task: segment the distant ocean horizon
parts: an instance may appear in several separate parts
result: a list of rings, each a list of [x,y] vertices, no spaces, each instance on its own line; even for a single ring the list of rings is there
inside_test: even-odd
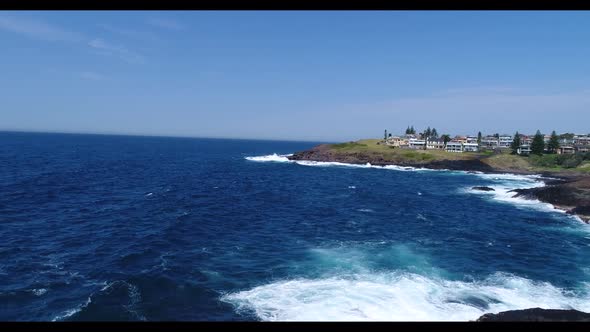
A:
[[[52,133],[0,131],[0,279],[0,321],[82,321],[87,320],[176,321],[355,321],[461,321],[474,320],[486,313],[531,308],[575,309],[590,312],[590,226],[544,203],[511,197],[510,189],[545,186],[542,176],[473,173],[392,166],[355,165],[288,160],[290,154],[313,147],[321,142],[101,134]],[[472,186],[490,186],[494,192],[473,191]]]
[[[345,139],[341,140],[329,140],[299,139],[277,138],[259,138],[237,137],[225,137],[221,136],[217,137],[184,135],[179,136],[162,134],[146,134],[124,133],[113,133],[107,132],[103,133],[99,132],[72,132],[54,131],[16,130],[4,130],[0,129],[0,133],[10,134],[55,135],[79,135],[102,136],[143,137],[150,138],[148,137],[159,138],[175,138],[198,139],[223,140],[239,140],[262,141],[287,142],[300,142],[321,144],[330,143],[335,143],[343,141],[350,141]]]

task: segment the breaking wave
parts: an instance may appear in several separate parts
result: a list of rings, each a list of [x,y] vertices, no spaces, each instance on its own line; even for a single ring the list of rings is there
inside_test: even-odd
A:
[[[540,283],[509,274],[497,273],[484,280],[475,282],[453,281],[437,278],[430,278],[415,273],[394,273],[362,274],[346,277],[335,277],[320,279],[297,279],[280,281],[224,296],[222,300],[233,304],[238,312],[252,312],[262,321],[418,321],[463,321],[474,320],[486,313],[530,308],[532,307],[574,309],[590,312],[590,301],[586,294],[572,294],[546,283]]]
[[[545,178],[540,175],[534,175],[500,174],[482,174],[475,175],[481,178],[492,182],[492,184],[487,186],[495,190],[487,191],[475,190],[470,187],[462,189],[463,191],[472,194],[482,195],[491,197],[495,201],[511,204],[523,208],[532,208],[541,211],[549,212],[566,213],[563,211],[555,208],[552,204],[543,202],[536,199],[529,199],[521,197],[515,197],[516,193],[513,189],[521,189],[541,187],[545,186]],[[572,216],[572,218],[579,218]]]
[[[369,163],[363,164],[356,164],[337,162],[324,162],[320,161],[298,160],[290,160],[286,157],[292,156],[294,154],[283,154],[281,155],[274,153],[270,155],[244,157],[246,160],[260,162],[286,162],[293,163],[305,166],[316,166],[321,167],[338,166],[342,167],[365,168],[372,168],[393,170],[402,171],[450,171],[446,169],[438,169],[420,168],[407,166],[389,165],[383,166],[373,165]]]

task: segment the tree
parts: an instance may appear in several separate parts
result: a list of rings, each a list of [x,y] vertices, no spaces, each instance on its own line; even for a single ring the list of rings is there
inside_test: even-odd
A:
[[[560,146],[559,141],[559,139],[555,131],[552,131],[550,138],[550,139],[547,145],[547,149],[552,153],[556,153]]]
[[[538,129],[535,135],[531,144],[531,153],[533,154],[542,155],[544,148],[545,144],[544,143],[544,137],[540,132]]]
[[[443,134],[441,137],[443,140],[445,147],[446,145],[449,141],[451,141],[450,135],[448,134]]]
[[[478,132],[477,143],[480,144],[482,139],[482,135],[481,131]]]
[[[384,137],[385,141],[386,140],[388,136],[387,135],[387,131],[385,128]]]
[[[431,131],[430,127],[428,127],[425,132],[425,135],[427,138],[431,136]]]
[[[405,132],[406,135],[411,134],[411,131],[409,126],[408,126]]]
[[[559,138],[567,140],[572,140],[575,135],[572,133],[567,133],[559,135]]]
[[[501,136],[497,133],[493,135],[495,138],[499,139],[499,136]]]
[[[520,149],[521,142],[520,135],[517,130],[514,136],[513,142],[511,143],[510,147],[512,151],[510,152],[513,154],[517,154],[519,147]]]
[[[436,139],[437,137],[438,139],[438,134],[436,129],[434,127],[431,132],[431,136]]]
[[[389,132],[388,137],[392,137],[392,134],[390,133]]]
[[[416,134],[416,132],[413,126],[413,124],[410,129],[410,134]]]

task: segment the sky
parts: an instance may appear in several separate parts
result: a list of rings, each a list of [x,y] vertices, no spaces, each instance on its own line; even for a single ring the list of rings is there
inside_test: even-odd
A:
[[[410,124],[420,131],[429,126],[441,133],[457,134],[533,132],[563,132],[590,133],[590,12],[583,11],[115,11],[0,11],[0,130],[299,140],[314,141],[344,141],[383,136],[383,131],[402,134]]]

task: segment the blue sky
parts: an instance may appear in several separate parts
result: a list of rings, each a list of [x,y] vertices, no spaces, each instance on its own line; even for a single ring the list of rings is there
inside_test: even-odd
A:
[[[409,124],[421,129],[431,125],[441,132],[454,134],[527,132],[556,130],[583,133],[590,133],[590,12],[460,11],[81,11],[17,12],[3,11],[0,15],[0,130],[18,130],[274,139],[338,141],[380,136],[385,128],[392,132],[403,132]]]

